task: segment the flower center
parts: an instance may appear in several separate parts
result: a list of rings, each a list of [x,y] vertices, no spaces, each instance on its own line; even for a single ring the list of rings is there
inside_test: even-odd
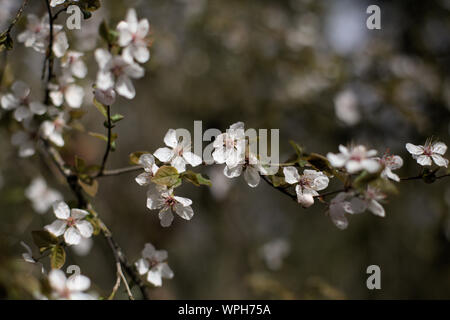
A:
[[[66,223],[68,227],[72,227],[74,226],[76,222],[74,218],[73,217],[69,217],[66,221]]]

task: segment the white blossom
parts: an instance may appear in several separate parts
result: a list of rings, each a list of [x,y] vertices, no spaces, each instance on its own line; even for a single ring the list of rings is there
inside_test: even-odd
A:
[[[71,275],[68,279],[62,270],[54,269],[49,272],[48,278],[49,284],[52,290],[52,298],[60,300],[93,300],[96,298],[92,295],[83,292],[89,289],[91,282],[89,278],[85,276],[80,274]]]
[[[55,144],[56,146],[60,147],[64,146],[63,131],[67,126],[66,123],[66,114],[63,112],[59,112],[55,119],[51,120],[47,120],[42,123],[40,129],[44,138],[49,140]]]
[[[95,54],[96,60],[99,66],[99,70],[97,74],[96,87],[101,90],[106,91],[114,88],[118,94],[128,99],[134,99],[136,92],[134,86],[130,78],[138,79],[144,76],[144,69],[136,63],[124,58],[123,56],[114,56],[105,49],[96,49]]]
[[[165,261],[167,260],[168,256],[167,251],[163,250],[156,250],[154,246],[150,243],[146,243],[144,248],[142,251],[142,257],[135,264],[136,268],[140,275],[146,275],[147,281],[155,286],[160,287],[162,284],[162,278],[170,279],[174,276],[173,272]]]
[[[175,167],[180,174],[186,170],[186,164],[189,164],[194,167],[200,165],[202,161],[201,157],[190,151],[191,149],[191,145],[190,141],[185,141],[184,139],[180,142],[177,137],[175,129],[169,129],[164,138],[164,142],[167,147],[160,148],[155,151],[154,156],[162,162],[171,164],[171,166]]]
[[[346,90],[341,92],[335,97],[334,102],[336,117],[347,125],[350,126],[356,125],[360,121],[361,117],[358,107],[358,102],[357,97],[352,90]]]
[[[229,178],[234,178],[240,176],[244,172],[244,178],[247,183],[251,187],[255,187],[259,184],[260,180],[260,171],[264,173],[264,170],[260,164],[259,161],[255,155],[250,153],[245,157],[245,161],[243,163],[239,163],[233,167],[230,168],[228,165],[225,166],[224,171],[224,175]]]
[[[47,110],[46,106],[40,102],[34,101],[30,101],[30,97],[31,89],[27,84],[22,81],[17,81],[13,83],[11,88],[12,92],[2,96],[1,101],[2,108],[6,110],[14,110],[14,117],[17,121],[22,122],[23,120],[31,118],[34,114],[39,115],[43,115]]]
[[[62,60],[61,66],[66,69],[70,71],[72,75],[80,79],[84,79],[87,74],[88,69],[85,63],[82,59],[82,58],[84,54],[80,52],[68,50],[66,54]]]
[[[25,131],[20,130],[16,132],[11,136],[11,144],[19,148],[19,157],[26,158],[26,157],[30,157],[34,155],[36,150],[35,147],[35,142],[33,139],[33,135]]]
[[[83,219],[90,213],[85,210],[79,209],[70,209],[66,203],[59,201],[53,205],[54,214],[58,219],[53,222],[52,224],[45,226],[45,229],[56,236],[60,236],[64,234],[64,240],[69,245],[75,245],[79,244],[82,238],[90,238],[94,230],[91,223]]]
[[[65,73],[58,78],[58,84],[49,83],[50,94],[49,94],[53,104],[58,107],[62,105],[64,100],[70,108],[80,108],[83,102],[84,94],[83,88],[75,84],[74,85],[75,80],[72,76],[67,73]]]
[[[47,212],[52,206],[56,202],[62,200],[62,195],[57,191],[51,188],[49,188],[45,180],[41,177],[38,177],[33,180],[29,186],[25,191],[25,195],[32,203],[33,208],[37,213],[42,214]]]
[[[146,38],[149,31],[149,23],[147,19],[142,19],[138,21],[135,9],[129,9],[127,13],[126,20],[121,22],[117,25],[117,29],[119,34],[118,42],[121,47],[125,47],[124,52],[124,56],[129,56],[132,60],[133,58],[140,63],[144,63],[148,61],[150,57],[149,51],[147,47],[148,45],[148,41]]]
[[[40,21],[37,16],[30,14],[28,17],[27,29],[18,35],[18,41],[22,43],[27,47],[32,47],[36,52],[45,53],[49,41],[50,33],[50,26],[48,21],[48,17],[46,14]],[[62,58],[69,47],[67,37],[62,26],[54,24],[53,27],[53,42],[52,51],[57,58]]]
[[[447,167],[449,160],[443,157],[447,149],[446,143],[440,142],[436,142],[432,143],[431,141],[427,141],[424,146],[420,145],[414,145],[410,143],[405,144],[408,151],[417,162],[419,164],[423,166],[431,166],[433,161],[436,165],[440,166]]]
[[[217,163],[221,164],[226,163],[227,167],[232,168],[245,159],[245,139],[244,122],[238,122],[230,126],[230,127],[226,132],[221,134],[217,136],[213,143],[215,149],[212,154],[213,158]]]
[[[378,152],[375,150],[367,150],[365,146],[360,145],[356,146],[352,146],[348,148],[340,144],[339,148],[340,154],[327,153],[327,157],[333,167],[340,168],[345,167],[348,173],[356,173],[363,170],[367,170],[368,172],[373,173],[377,172],[381,168],[380,164],[377,160],[373,158]]]
[[[348,198],[354,196],[350,193],[341,192],[336,195],[330,202],[328,212],[328,214],[336,227],[342,230],[348,228],[348,221],[346,217],[346,213],[353,213],[354,211]]]
[[[362,198],[360,197],[355,197],[350,201],[352,209],[350,213],[354,214],[361,213],[368,210],[375,215],[382,217],[386,216],[385,215],[385,211],[383,207],[378,201],[385,199],[386,195],[381,192],[377,189],[369,186],[364,193]]]
[[[291,166],[283,168],[283,172],[285,176],[285,181],[290,184],[296,184],[295,190],[296,190],[298,202],[304,207],[309,207],[314,204],[314,197],[319,195],[318,191],[322,190],[327,188],[329,182],[329,178],[322,172],[314,170],[304,170],[302,175],[300,176],[296,168]]]
[[[158,167],[155,163],[155,160],[152,154],[144,154],[140,156],[139,160],[139,164],[143,167],[144,171],[144,172],[139,175],[135,178],[135,180],[139,185],[143,186],[148,185],[151,183],[151,179],[156,173],[159,168]]]
[[[187,220],[191,220],[194,214],[192,207],[191,209],[192,200],[183,197],[175,196],[173,193],[173,189],[167,189],[166,187],[153,184],[151,184],[147,194],[147,207],[151,210],[159,209],[159,216],[160,222],[162,227],[168,227],[171,225],[174,218],[173,213],[174,212],[184,219]]]
[[[392,155],[386,154],[381,158],[376,158],[374,159],[378,160],[383,167],[384,168],[382,172],[381,173],[381,177],[390,179],[399,182],[400,180],[399,176],[391,171],[394,170],[401,168],[403,165],[403,160],[400,156],[396,155]]]
[[[261,257],[263,258],[268,268],[272,270],[279,270],[282,266],[284,258],[289,254],[290,250],[290,246],[289,242],[284,239],[280,238],[281,239],[276,239],[269,242],[265,244],[261,247],[259,252]]]
[[[109,88],[105,89],[96,88],[95,87],[94,92],[95,99],[104,105],[110,106],[110,105],[114,104],[116,97],[116,93],[114,89],[113,88]]]

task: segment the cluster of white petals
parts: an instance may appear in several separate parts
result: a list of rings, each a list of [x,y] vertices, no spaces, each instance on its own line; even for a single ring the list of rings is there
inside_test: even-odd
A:
[[[383,168],[383,170],[381,173],[381,177],[390,179],[394,181],[399,182],[400,180],[399,176],[396,174],[392,172],[392,170],[396,170],[402,167],[403,165],[403,160],[400,156],[396,155],[392,155],[386,154],[381,158],[375,158],[379,161]]]
[[[80,108],[83,102],[84,94],[83,88],[76,84],[75,85],[75,80],[69,72],[65,72],[57,78],[57,84],[51,83],[49,85],[50,93],[50,97],[54,106],[58,107],[62,106],[65,101],[69,107],[74,108]]]
[[[78,209],[72,209],[65,203],[60,201],[53,204],[53,209],[54,213],[57,218],[52,224],[45,226],[45,229],[56,236],[64,235],[64,241],[69,245],[76,245],[80,243],[82,238],[90,238],[92,235],[94,230],[92,224],[84,218],[90,214],[86,210]]]
[[[67,278],[63,271],[58,269],[54,269],[49,272],[48,278],[48,282],[52,290],[51,297],[52,299],[63,300],[92,300],[96,299],[94,295],[83,292],[90,288],[91,282],[89,278],[83,275],[79,274],[75,274]]]
[[[333,167],[340,168],[345,168],[347,172],[353,174],[361,171],[366,170],[371,173],[376,173],[381,167],[380,163],[373,157],[377,154],[377,150],[367,150],[365,146],[361,145],[356,146],[352,146],[348,148],[340,144],[339,149],[340,153],[336,154],[332,153],[328,153],[327,157]]]
[[[1,101],[2,108],[5,110],[10,111],[14,110],[13,117],[19,122],[29,119],[33,117],[33,115],[42,115],[46,113],[47,109],[45,105],[40,102],[36,101],[31,101],[30,97],[31,91],[30,87],[24,82],[19,80],[13,83],[11,87],[12,92],[2,96]]]
[[[33,208],[37,213],[42,214],[47,212],[51,208],[54,203],[63,199],[61,194],[56,190],[49,188],[45,180],[41,177],[36,177],[31,183],[25,190],[25,196],[31,201]]]
[[[162,286],[162,278],[170,279],[175,275],[168,265],[166,261],[168,257],[167,251],[163,250],[156,250],[154,246],[150,243],[146,243],[144,248],[142,251],[142,257],[135,264],[137,270],[141,276],[146,275],[146,280],[150,283],[157,287]]]
[[[437,142],[431,143],[431,141],[427,141],[424,145],[414,145],[410,143],[405,144],[408,151],[417,162],[419,164],[423,166],[431,166],[433,162],[438,166],[443,167],[448,167],[449,160],[443,157],[447,149],[447,145],[442,142]]]
[[[63,112],[58,112],[56,116],[55,116],[53,120],[46,120],[42,122],[40,130],[43,138],[47,139],[56,145],[56,146],[61,147],[65,144],[63,137],[63,132],[66,127],[67,129],[67,124],[66,117],[67,119],[67,114]]]
[[[329,179],[323,172],[308,169],[304,170],[302,175],[300,176],[296,168],[291,166],[283,168],[283,172],[285,176],[285,181],[290,184],[296,184],[295,188],[298,202],[304,207],[309,207],[314,204],[314,197],[319,195],[318,191],[322,190],[328,187]]]

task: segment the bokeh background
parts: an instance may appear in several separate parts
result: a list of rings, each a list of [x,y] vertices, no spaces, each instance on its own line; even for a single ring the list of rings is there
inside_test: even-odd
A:
[[[136,7],[139,16],[150,19],[152,36],[151,59],[145,66],[147,76],[135,82],[138,94],[132,102],[121,98],[112,108],[126,117],[115,129],[118,134],[117,149],[110,158],[109,169],[127,166],[130,152],[141,150],[154,151],[159,147],[168,128],[186,128],[193,131],[193,120],[203,120],[203,129],[216,128],[223,130],[236,121],[244,121],[248,128],[279,128],[281,159],[288,158],[292,151],[288,141],[292,139],[310,151],[325,153],[349,142],[364,143],[384,153],[387,149],[405,158],[405,166],[398,172],[400,176],[415,176],[420,169],[403,148],[406,142],[423,144],[430,135],[450,144],[450,1],[327,1],[323,0],[257,1],[177,0],[125,1],[103,1],[103,7],[77,31],[67,31],[74,49],[85,51],[90,68],[89,77],[81,82],[89,93],[97,68],[92,54],[94,47],[106,45],[98,39],[98,26],[104,18],[113,26],[125,16],[127,7]],[[213,181],[213,188],[183,185],[178,193],[193,199],[194,217],[189,223],[177,218],[169,229],[161,228],[156,212],[146,209],[146,190],[134,182],[135,173],[100,180],[99,192],[94,204],[131,260],[137,260],[146,241],[169,252],[169,263],[176,276],[151,292],[154,299],[373,299],[450,298],[450,184],[444,178],[429,186],[417,180],[401,183],[399,196],[389,197],[384,220],[367,213],[350,217],[349,229],[339,231],[325,214],[326,207],[320,203],[306,210],[262,182],[256,189],[249,188],[241,177],[231,180],[224,177],[221,166],[202,169]],[[39,272],[21,260],[21,241],[32,244],[30,232],[52,221],[54,214],[37,215],[24,195],[24,190],[36,176],[42,176],[68,200],[73,199],[65,184],[37,155],[30,159],[18,159],[16,149],[10,145],[10,128],[3,120],[0,129],[0,298],[29,298],[25,289]],[[107,297],[116,279],[113,257],[103,237],[96,237],[88,255],[69,251],[68,264],[77,264],[94,282],[94,290]],[[15,78],[31,83],[36,98],[43,91],[40,79],[43,57],[17,42],[14,51],[2,56],[0,65],[4,73],[1,89],[4,93]],[[88,135],[87,131],[103,132],[102,119],[87,95],[83,110],[88,112],[81,122],[87,132],[71,131],[64,156],[70,163],[76,154],[91,164],[99,163],[105,149],[102,142]],[[382,30],[367,30],[366,9],[370,3],[381,6]],[[20,1],[0,0],[0,28],[4,29],[18,8]],[[379,265],[382,273],[381,290],[368,290],[366,268],[373,264]],[[46,12],[42,1],[31,1],[25,12],[42,15]],[[15,35],[25,27],[24,19],[15,30]],[[127,298],[121,288],[117,298]],[[62,25],[66,16],[62,14],[58,21]]]

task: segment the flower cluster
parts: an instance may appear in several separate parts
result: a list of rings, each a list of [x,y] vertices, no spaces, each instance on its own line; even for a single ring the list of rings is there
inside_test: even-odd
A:
[[[168,265],[166,261],[168,257],[167,251],[163,250],[156,250],[154,246],[150,243],[146,243],[144,248],[142,251],[142,256],[135,264],[136,267],[140,275],[142,276],[146,275],[146,280],[150,283],[157,287],[162,286],[162,278],[170,279],[174,276],[173,272]]]

